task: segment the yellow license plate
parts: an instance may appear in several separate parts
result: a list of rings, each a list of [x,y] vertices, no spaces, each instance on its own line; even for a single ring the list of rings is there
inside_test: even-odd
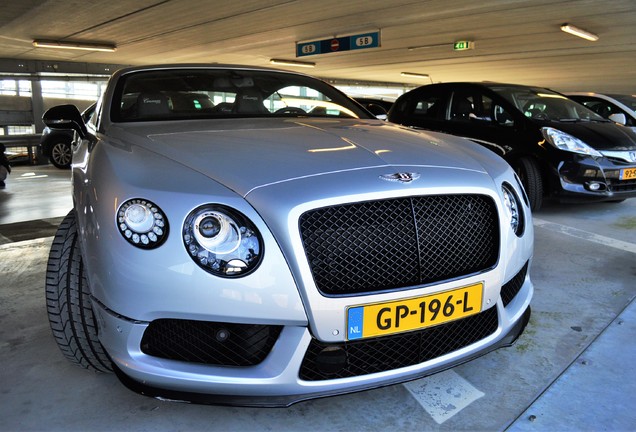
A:
[[[626,168],[621,170],[620,175],[620,180],[629,180],[636,179],[636,168]]]
[[[483,282],[452,290],[425,296],[383,303],[371,304],[349,307],[347,311],[347,322],[348,340],[352,340],[398,333],[421,329],[455,320],[479,313],[481,309],[483,290]]]

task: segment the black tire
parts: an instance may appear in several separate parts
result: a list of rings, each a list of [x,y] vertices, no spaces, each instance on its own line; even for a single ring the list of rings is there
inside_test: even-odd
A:
[[[71,163],[72,159],[72,152],[70,143],[61,141],[59,141],[51,146],[51,153],[50,160],[52,164],[56,167],[60,169],[66,169],[70,168]]]
[[[73,363],[83,368],[99,372],[112,372],[111,362],[98,339],[98,333],[97,323],[93,312],[90,294],[80,250],[80,246],[77,232],[75,211],[71,211],[60,224],[53,241],[48,259],[46,277],[46,295],[47,311],[52,332],[58,346],[66,358]]]
[[[515,164],[514,168],[521,181],[529,200],[531,210],[536,211],[540,209],[542,205],[544,193],[543,179],[539,168],[534,160],[527,158],[520,158]]]

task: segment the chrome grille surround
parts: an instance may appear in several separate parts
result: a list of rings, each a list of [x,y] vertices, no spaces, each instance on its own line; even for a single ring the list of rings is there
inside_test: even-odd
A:
[[[299,222],[301,236],[310,269],[319,292],[326,296],[344,296],[379,292],[455,279],[493,268],[497,264],[499,253],[499,223],[496,205],[490,196],[472,194],[422,196],[388,199],[333,206],[311,210],[301,215]]]

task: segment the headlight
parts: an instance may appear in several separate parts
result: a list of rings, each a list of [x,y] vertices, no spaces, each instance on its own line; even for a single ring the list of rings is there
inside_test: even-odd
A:
[[[515,234],[519,237],[523,234],[524,228],[524,216],[520,201],[512,186],[506,183],[502,184],[502,189],[504,204],[511,228]]]
[[[260,262],[262,256],[263,248],[261,237],[255,226],[242,214],[224,206],[216,205],[207,205],[198,208],[189,214],[185,221],[182,234],[185,246],[192,259],[203,269],[215,275],[226,277],[243,276],[254,270]]]
[[[541,129],[544,137],[551,145],[561,150],[582,154],[584,154],[595,157],[602,157],[602,154],[597,151],[577,138],[559,130],[549,127],[544,127]]]
[[[168,233],[168,222],[163,212],[153,203],[147,200],[141,199],[132,199],[123,203],[119,208],[117,215],[117,221],[119,230],[122,235],[127,241],[135,246],[146,249],[154,248],[160,245],[165,239]]]

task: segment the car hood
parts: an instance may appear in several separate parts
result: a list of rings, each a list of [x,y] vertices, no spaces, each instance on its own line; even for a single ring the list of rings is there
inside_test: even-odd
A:
[[[242,196],[257,188],[282,182],[333,173],[379,167],[391,167],[386,173],[400,172],[400,166],[419,167],[443,167],[484,172],[485,168],[475,159],[462,150],[468,143],[460,139],[441,134],[421,132],[375,120],[287,119],[235,119],[229,120],[153,123],[122,125],[110,133],[117,141],[126,143],[133,151],[136,145],[190,168],[224,185]]]
[[[593,122],[579,121],[577,122],[541,122],[541,126],[545,126],[552,127],[567,133],[581,140],[585,143],[597,150],[613,150],[617,151],[626,150],[632,150],[636,149],[636,133],[629,128],[617,125],[612,122]]]

